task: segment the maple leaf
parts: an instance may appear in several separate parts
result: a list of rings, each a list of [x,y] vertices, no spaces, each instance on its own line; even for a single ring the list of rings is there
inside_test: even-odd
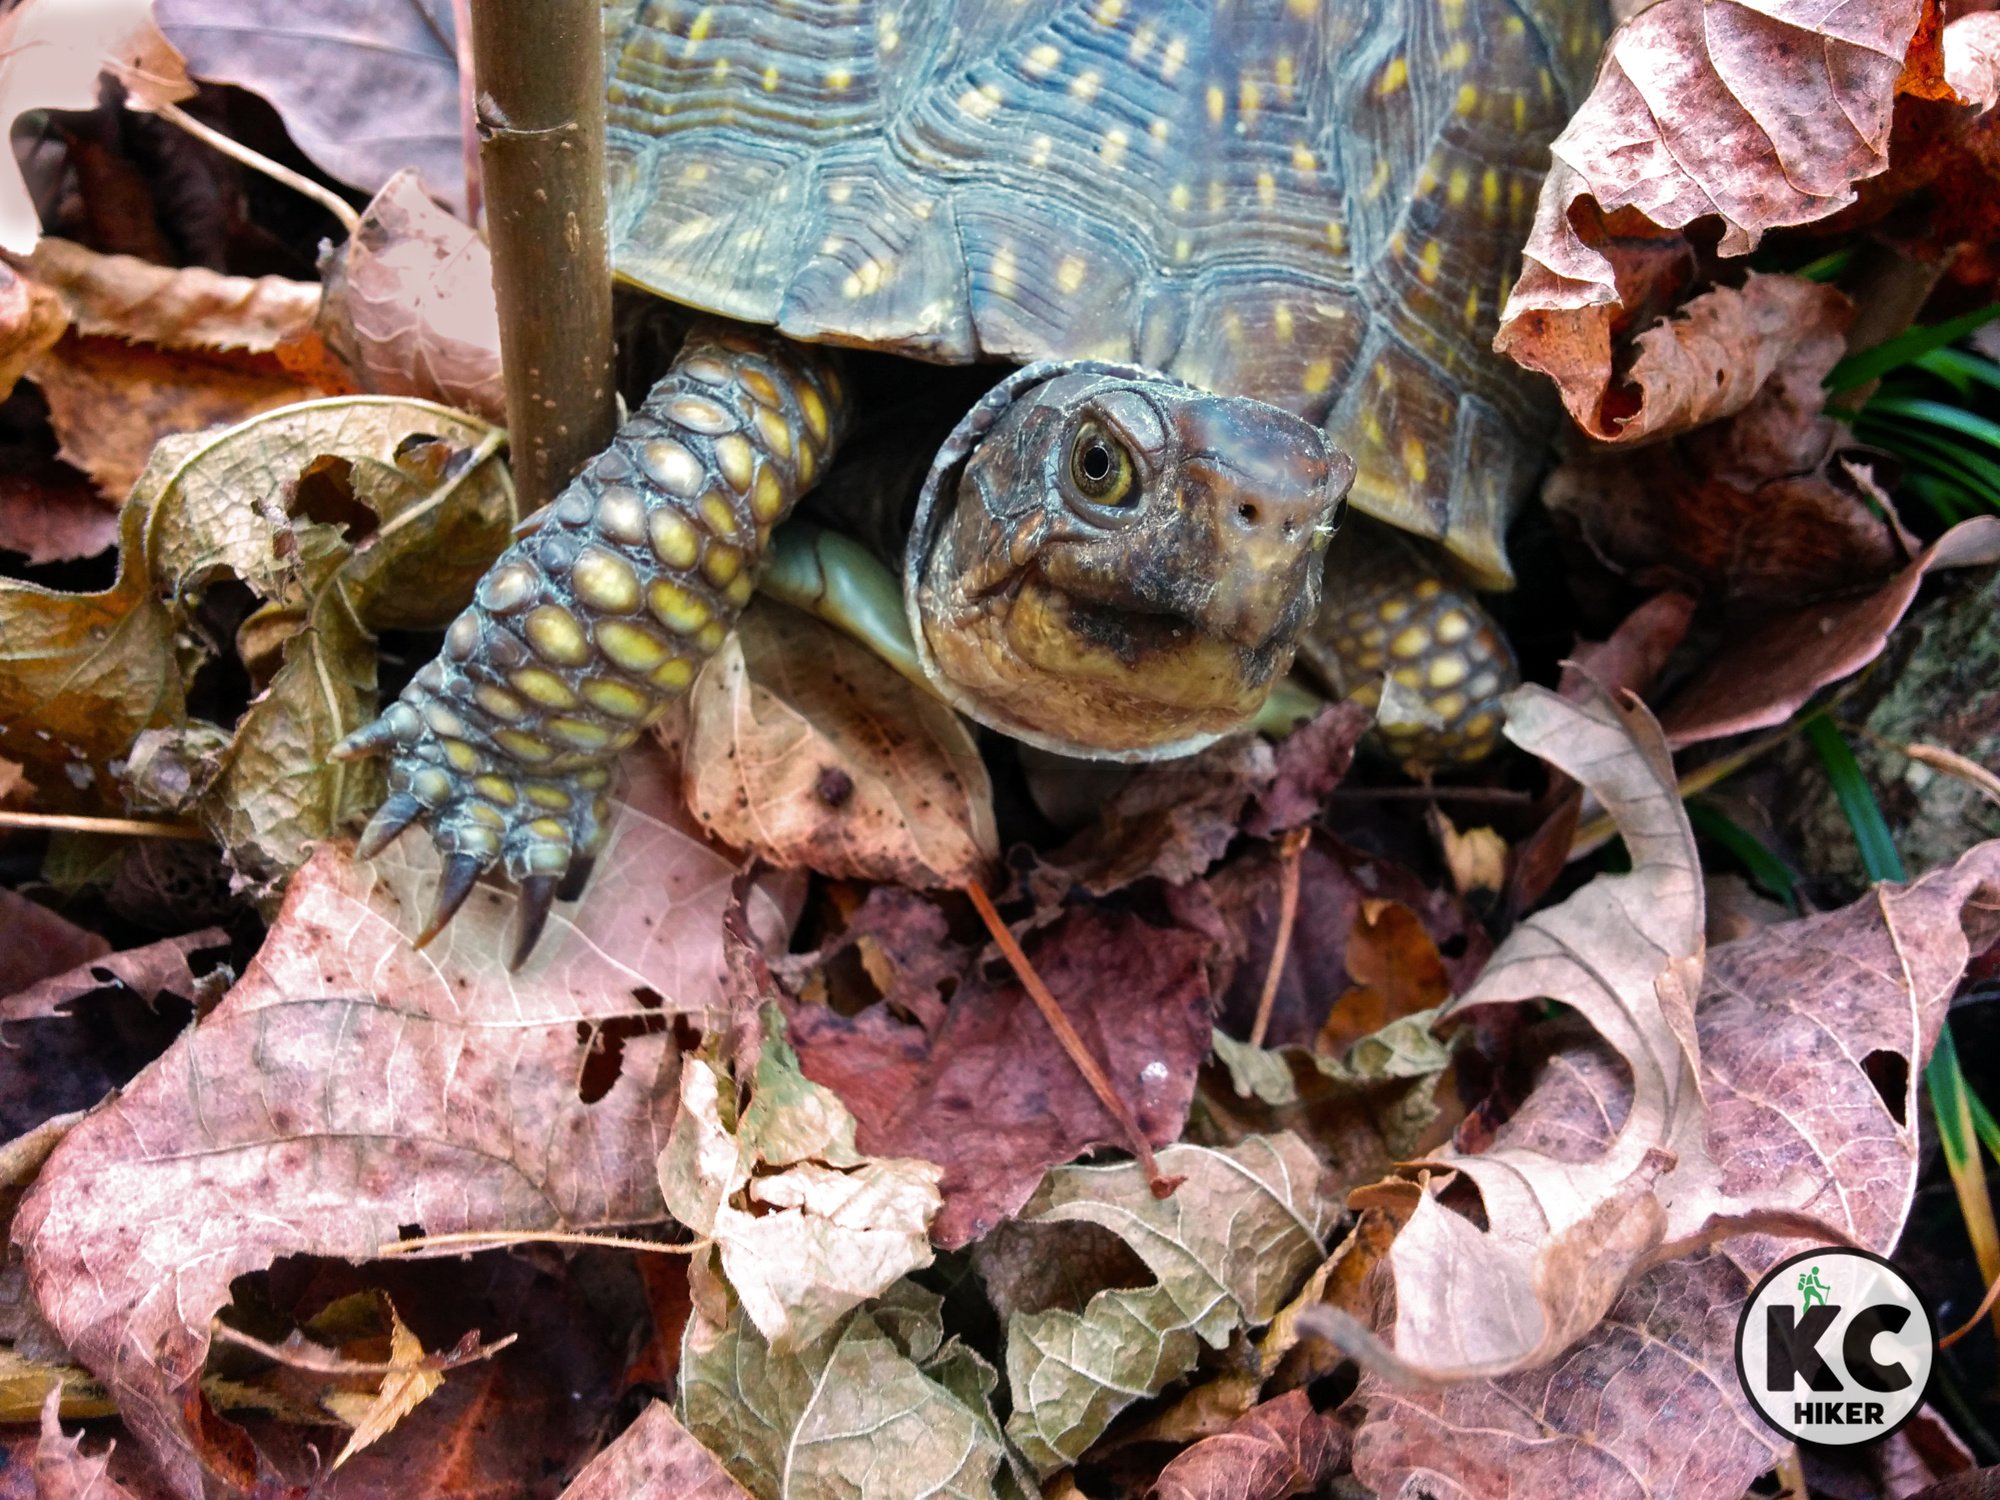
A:
[[[229,995],[107,1105],[74,1128],[44,1168],[14,1222],[37,1303],[70,1350],[110,1386],[129,1429],[155,1453],[180,1495],[202,1494],[204,1451],[192,1425],[210,1315],[228,1299],[231,1280],[287,1254],[369,1259],[412,1224],[437,1232],[623,1226],[665,1214],[654,1165],[679,1078],[671,1037],[649,1033],[625,1041],[615,1084],[588,1103],[576,1084],[597,1028],[617,1018],[723,1013],[721,929],[735,867],[686,829],[657,758],[639,757],[592,887],[595,899],[555,921],[529,969],[516,976],[503,967],[513,896],[481,887],[449,932],[422,954],[409,949],[436,878],[437,859],[427,840],[405,839],[365,866],[339,848],[322,848],[297,876],[258,956]],[[750,916],[766,942],[781,928],[775,908],[753,891]]]

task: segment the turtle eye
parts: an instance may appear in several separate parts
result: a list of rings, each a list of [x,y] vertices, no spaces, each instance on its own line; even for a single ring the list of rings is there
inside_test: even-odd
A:
[[[1087,421],[1079,426],[1069,454],[1071,480],[1082,494],[1097,504],[1114,507],[1128,504],[1134,496],[1134,469],[1130,455],[1122,444],[1095,422]]]

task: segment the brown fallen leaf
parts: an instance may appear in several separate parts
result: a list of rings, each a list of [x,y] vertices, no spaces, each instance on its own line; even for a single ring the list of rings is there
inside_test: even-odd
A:
[[[1718,1193],[1802,1212],[1863,1247],[1887,1253],[1903,1230],[1916,1184],[1922,1065],[1969,958],[2000,937],[2000,841],[1908,886],[1886,886],[1834,913],[1773,925],[1710,953],[1695,1018],[1706,1119],[1694,1202],[1680,1202],[1671,1174],[1666,1180],[1678,1216]],[[1366,1373],[1356,1399],[1368,1412],[1355,1435],[1355,1477],[1384,1494],[1414,1482],[1457,1493],[1654,1493],[1740,1495],[1784,1445],[1749,1409],[1735,1375],[1734,1330],[1742,1302],[1757,1278],[1796,1243],[1751,1233],[1648,1271],[1620,1294],[1603,1321],[1553,1363],[1501,1377],[1421,1390]],[[1501,1130],[1587,1162],[1640,1107],[1629,1071],[1594,1042],[1556,1057],[1527,1103]],[[1898,1080],[1886,1099],[1875,1077]]]
[[[104,947],[61,973],[41,979],[10,994],[0,994],[0,1022],[59,1016],[70,1002],[99,989],[119,984],[150,1005],[164,991],[195,999],[203,987],[188,965],[190,956],[205,949],[227,947],[229,935],[220,928],[211,928],[114,953]],[[11,892],[0,892],[0,913],[15,905],[30,905]]]
[[[687,830],[657,759],[628,757],[636,781],[619,809],[587,903],[555,920],[528,970],[510,975],[502,965],[514,896],[482,887],[437,945],[415,954],[404,936],[420,927],[438,866],[428,840],[408,837],[366,866],[327,846],[295,878],[272,931],[242,982],[109,1105],[73,1129],[44,1168],[14,1223],[38,1305],[76,1357],[110,1384],[126,1422],[191,1500],[204,1486],[197,1391],[211,1315],[228,1300],[231,1279],[291,1254],[367,1260],[410,1225],[430,1231],[588,1229],[657,1219],[665,1212],[653,1166],[679,1074],[671,1038],[652,1028],[671,1013],[714,1019],[724,1006],[720,929],[734,867]],[[615,1019],[645,1021],[648,1030],[623,1042],[616,1081],[591,1103],[578,1090],[596,1029]],[[768,900],[753,895],[752,911],[767,943],[782,931]]]
[[[1345,1463],[1349,1442],[1346,1428],[1333,1416],[1315,1411],[1306,1391],[1297,1389],[1248,1411],[1224,1432],[1193,1444],[1173,1459],[1161,1472],[1150,1494],[1151,1500],[1281,1500],[1317,1488]]]
[[[64,333],[69,321],[62,299],[40,281],[23,275],[13,267],[0,262],[0,400],[5,400],[29,365]]]
[[[153,23],[151,0],[110,0],[90,5],[65,4],[60,0],[25,0],[0,18],[0,127],[10,128],[21,113],[36,109],[89,110],[99,103],[99,73],[111,71],[136,105],[189,98],[195,91],[181,58]],[[0,167],[0,248],[23,255],[33,250],[40,231],[35,205],[12,155]]]
[[[560,1500],[750,1500],[749,1495],[728,1474],[719,1461],[677,1422],[668,1404],[656,1401],[647,1407],[632,1424],[582,1470],[562,1493]]]
[[[62,1396],[60,1387],[51,1391],[42,1409],[40,1440],[35,1449],[32,1475],[36,1500],[144,1500],[110,1476],[111,1455],[85,1456],[80,1439],[63,1434],[58,1417]]]
[[[112,945],[101,936],[76,925],[54,911],[10,889],[0,888],[0,1000],[17,994],[39,983],[108,954]]]
[[[1344,953],[1344,965],[1355,983],[1334,1004],[1313,1045],[1321,1055],[1340,1056],[1356,1041],[1395,1020],[1442,1005],[1451,994],[1451,980],[1437,946],[1417,914],[1398,901],[1365,899],[1356,913]]]
[[[383,394],[407,394],[460,407],[495,421],[505,421],[505,392],[501,377],[497,306],[493,290],[490,250],[474,230],[442,209],[425,193],[414,171],[394,175],[369,205],[348,242],[331,252],[323,264],[324,296],[317,322],[327,341],[356,372],[366,390]]]
[[[52,458],[20,465],[15,472],[0,473],[0,550],[22,553],[32,566],[95,556],[114,545],[118,534],[117,508],[107,503],[87,478]]]
[[[188,70],[204,80],[237,85],[267,98],[283,119],[289,135],[314,162],[344,182],[371,193],[404,169],[416,168],[432,189],[462,204],[465,187],[453,8],[436,0],[412,5],[390,0],[319,0],[303,6],[292,0],[157,0],[159,27],[187,56]]]
[[[1975,517],[1952,528],[1877,591],[1858,598],[1819,604],[1777,617],[1732,645],[1677,692],[1661,714],[1662,728],[1675,748],[1783,723],[1817,691],[1860,670],[1880,654],[1888,636],[1910,606],[1926,574],[1932,569],[1983,565],[2000,560],[2000,517]]]
[[[384,1302],[390,1323],[389,1357],[394,1363],[413,1367],[400,1372],[382,1376],[376,1392],[334,1392],[322,1398],[322,1405],[353,1429],[346,1443],[331,1462],[334,1470],[393,1430],[400,1422],[444,1384],[444,1374],[421,1364],[429,1353],[385,1297]]]
[[[832,875],[935,888],[987,883],[1000,858],[990,783],[970,730],[953,711],[850,637],[790,607],[760,601],[745,612],[734,635],[710,661],[693,687],[681,765],[688,806],[715,837],[782,867],[807,867]]]
[[[24,265],[36,282],[58,295],[77,331],[82,335],[111,337],[167,349],[240,350],[266,354],[310,336],[321,293],[318,285],[269,275],[255,278],[222,275],[201,267],[170,268],[125,255],[105,255],[59,238],[44,237]]]
[[[1609,437],[1627,412],[1603,409],[1612,375],[1612,334],[1624,313],[1642,304],[1660,275],[1656,262],[1686,254],[1679,231],[1709,215],[1722,221],[1721,254],[1745,256],[1766,229],[1824,218],[1853,200],[1855,182],[1886,169],[1895,96],[1922,8],[1921,0],[1897,0],[1830,13],[1758,8],[1737,0],[1660,0],[1625,21],[1607,43],[1592,92],[1551,147],[1555,165],[1544,181],[1521,273],[1503,312],[1495,348],[1556,379],[1568,408],[1587,431]],[[1668,430],[1657,417],[1646,430]]]
[[[874,1155],[919,1157],[941,1165],[943,1202],[931,1231],[940,1248],[957,1248],[985,1235],[1027,1201],[1046,1169],[1099,1145],[1122,1144],[1122,1130],[1098,1101],[1020,986],[975,967],[959,984],[935,1033],[896,1020],[881,1003],[850,1019],[818,1006],[795,1006],[788,1017],[804,1075],[834,1091],[856,1118],[859,1149]],[[1079,906],[1023,940],[1030,959],[1156,1146],[1175,1141],[1185,1121],[1197,1070],[1209,1051],[1208,942],[1185,928],[1157,929],[1131,915]]]

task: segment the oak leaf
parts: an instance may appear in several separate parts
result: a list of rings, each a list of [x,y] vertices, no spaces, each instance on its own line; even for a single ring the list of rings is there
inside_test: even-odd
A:
[[[787,606],[756,602],[740,619],[737,631],[705,667],[693,690],[682,762],[688,804],[715,836],[783,867],[807,867],[832,875],[881,880],[920,887],[957,886],[988,880],[999,854],[990,783],[969,729],[955,713],[853,639]]]
[[[1298,1389],[1252,1408],[1223,1432],[1190,1445],[1163,1469],[1150,1493],[1150,1500],[1280,1500],[1316,1489],[1336,1472],[1347,1456],[1347,1431],[1335,1417],[1316,1412],[1305,1390]]]
[[[748,1494],[731,1478],[720,1462],[681,1425],[665,1402],[654,1402],[576,1476],[559,1500],[749,1500]]]
[[[70,1350],[110,1386],[127,1423],[191,1500],[203,1489],[196,1389],[212,1314],[228,1300],[231,1280],[287,1254],[369,1259],[411,1225],[431,1231],[585,1229],[653,1220],[665,1214],[654,1165],[679,1078],[670,1036],[646,1033],[625,1040],[615,1083],[589,1103],[576,1084],[600,1026],[683,1012],[711,1022],[724,1010],[720,930],[735,868],[688,830],[656,759],[633,757],[634,786],[618,807],[588,903],[556,917],[528,969],[513,975],[502,966],[514,896],[482,886],[441,939],[419,954],[407,942],[426,914],[439,863],[427,839],[405,838],[367,866],[328,846],[300,871],[260,952],[234,990],[110,1103],[74,1128],[49,1160],[14,1222],[37,1303]],[[768,942],[777,928],[776,912],[753,892],[751,914]]]

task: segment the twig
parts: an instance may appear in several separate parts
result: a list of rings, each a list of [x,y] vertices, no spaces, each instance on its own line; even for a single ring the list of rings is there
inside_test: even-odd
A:
[[[1074,1065],[1127,1137],[1128,1144],[1148,1178],[1152,1193],[1158,1198],[1168,1197],[1184,1178],[1164,1178],[1141,1125],[1045,985],[983,888],[974,882],[961,887],[978,912],[1000,950]]]
[[[1272,951],[1249,1040],[1252,1047],[1263,1047],[1292,937],[1299,900],[1302,854],[1312,830],[1308,827],[1293,830],[1285,836],[1280,849],[1281,873],[1279,918]]]
[[[464,1231],[395,1241],[378,1246],[377,1255],[385,1257],[444,1247],[501,1248],[517,1244],[550,1243],[675,1254],[692,1254],[707,1245],[707,1240],[671,1243],[577,1232],[551,1231]]]
[[[479,227],[482,204],[476,101],[477,82],[472,46],[471,0],[452,0],[454,38],[459,80],[459,119],[465,188],[465,221],[475,228]]]
[[[355,209],[331,190],[219,132],[191,116],[172,103],[158,102],[147,106],[151,111],[218,151],[315,201],[333,215],[351,238],[358,227],[361,218]]]
[[[272,1345],[217,1320],[211,1320],[210,1331],[213,1339],[248,1349],[291,1368],[324,1375],[374,1377],[410,1374],[425,1371],[440,1373],[491,1358],[517,1341],[520,1334],[510,1334],[490,1344],[459,1352],[455,1350],[433,1355],[414,1362],[357,1362],[334,1356],[316,1356],[297,1346]]]
[[[116,836],[148,837],[173,840],[208,841],[212,835],[197,825],[75,815],[38,814],[0,809],[0,827],[59,830]]]
[[[596,0],[481,0],[470,8],[480,150],[515,475],[526,513],[552,499],[588,459],[609,443],[616,425],[605,169],[605,114],[602,27]]]
[[[1499,805],[1525,805],[1535,801],[1531,794],[1520,789],[1492,787],[1457,787],[1424,785],[1403,787],[1340,787],[1333,790],[1331,798],[1359,801],[1394,800],[1449,801]]]

